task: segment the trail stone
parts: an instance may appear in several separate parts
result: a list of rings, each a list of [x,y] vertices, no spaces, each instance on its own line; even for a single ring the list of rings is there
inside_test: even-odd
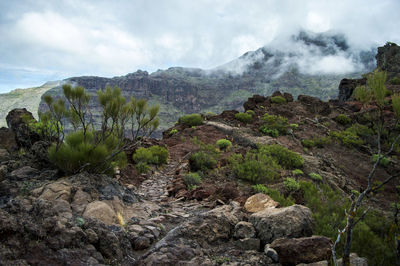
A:
[[[244,205],[244,208],[249,212],[253,213],[265,210],[267,208],[274,208],[278,206],[279,204],[272,199],[272,198],[267,195],[262,193],[259,193],[252,196],[247,199]]]

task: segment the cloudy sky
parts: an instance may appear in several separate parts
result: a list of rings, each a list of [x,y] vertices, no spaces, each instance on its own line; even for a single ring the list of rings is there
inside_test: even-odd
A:
[[[256,0],[198,0],[194,1],[182,0],[115,0],[111,1],[93,0],[19,0],[11,1],[0,1],[0,92],[6,92],[16,88],[37,86],[49,80],[63,79],[71,76],[96,75],[109,77],[123,75],[141,69],[151,72],[173,66],[212,68],[232,60],[246,52],[268,44],[277,39],[282,40],[302,29],[315,32],[336,31],[346,35],[351,46],[362,49],[384,44],[387,40],[400,43],[400,0]]]

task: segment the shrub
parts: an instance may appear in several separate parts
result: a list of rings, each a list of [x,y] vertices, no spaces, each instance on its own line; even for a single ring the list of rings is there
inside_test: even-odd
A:
[[[318,174],[313,172],[314,173],[310,173],[309,176],[312,180],[318,181],[322,181],[322,176]]]
[[[368,89],[364,86],[357,86],[353,93],[355,99],[359,101],[364,105],[371,100],[372,96],[372,91]]]
[[[174,128],[175,129],[171,129],[169,133],[170,137],[171,136],[177,133],[178,131],[178,130]]]
[[[257,151],[249,151],[243,160],[242,155],[236,155],[231,157],[231,161],[233,165],[233,172],[237,178],[250,181],[255,183],[267,181],[271,181],[277,178],[279,175],[277,171],[280,167],[272,157],[261,153]]]
[[[271,97],[271,103],[273,103],[280,104],[285,103],[287,102],[285,98],[281,96],[273,96],[275,97]]]
[[[351,118],[344,114],[339,114],[335,119],[337,122],[343,125],[346,125],[351,123],[352,122]]]
[[[257,184],[257,185],[252,186],[252,188],[255,192],[260,193],[262,193],[268,195],[275,201],[279,203],[281,207],[282,206],[285,207],[290,206],[294,204],[294,200],[289,196],[288,198],[285,198],[278,190],[269,188],[261,184]]]
[[[204,151],[200,151],[191,155],[189,159],[190,169],[194,171],[202,171],[204,172],[210,169],[212,169],[216,167],[217,163],[216,159],[209,153],[208,153]]]
[[[151,168],[147,165],[150,164],[157,165],[161,165],[167,162],[168,158],[168,151],[166,148],[156,145],[155,145],[148,148],[141,147],[136,150],[132,157],[133,161],[136,163],[135,167],[138,171],[140,173],[145,173]]]
[[[315,145],[313,140],[309,139],[303,139],[301,142],[303,146],[307,148],[311,148],[315,146],[313,145]]]
[[[289,192],[293,192],[298,190],[300,189],[300,185],[295,179],[287,177],[284,181],[283,184],[284,182],[285,187]]]
[[[276,129],[269,129],[268,127],[264,126],[260,127],[259,131],[265,135],[268,135],[275,138],[279,136],[279,131]]]
[[[225,150],[231,147],[232,145],[231,141],[230,141],[226,139],[220,139],[216,142],[216,146],[217,145],[219,149],[224,150]]]
[[[202,180],[201,176],[197,173],[189,172],[191,173],[186,174],[183,178],[184,181],[186,185],[190,190],[193,189],[202,182]]]
[[[49,160],[65,173],[74,174],[83,171],[88,171],[94,173],[112,173],[115,166],[122,168],[126,165],[126,155],[122,152],[117,153],[114,157],[111,156],[113,151],[118,144],[118,140],[115,136],[111,135],[102,143],[98,144],[94,132],[90,131],[85,134],[81,131],[75,131],[66,136],[65,143],[61,143],[57,148],[57,144],[53,144],[49,149]]]
[[[246,124],[251,122],[253,119],[251,114],[247,113],[237,113],[236,115],[235,113],[235,118],[240,121]]]
[[[291,129],[296,129],[300,126],[299,125],[295,123],[292,123],[289,125]]]
[[[263,124],[259,129],[263,134],[267,134],[272,136],[270,132],[274,132],[274,136],[276,131],[278,131],[280,135],[281,134],[286,134],[289,126],[288,123],[288,119],[282,116],[270,115],[266,113],[261,120]]]
[[[252,116],[256,115],[254,114],[256,113],[252,110],[247,110],[246,113],[251,115]]]
[[[386,157],[381,155],[380,162],[379,160],[379,165],[384,166],[382,167],[387,167],[390,163],[390,159]],[[378,154],[374,154],[372,158],[373,163],[375,163],[378,159]]]
[[[271,156],[276,160],[278,164],[286,168],[292,169],[294,168],[298,168],[302,167],[304,163],[304,159],[297,153],[290,150],[278,144],[275,144],[271,145],[263,145],[259,147],[260,152],[263,154]]]
[[[312,139],[306,139],[302,140],[302,145],[307,148],[311,148],[315,146],[319,148],[323,148],[325,145],[330,143],[330,138],[328,137],[315,137]]]
[[[296,169],[292,171],[292,174],[296,176],[302,175],[305,173],[303,171],[299,169]]]
[[[203,119],[201,115],[199,114],[188,114],[190,115],[185,115],[180,118],[179,121],[181,123],[189,127],[196,126],[198,126],[202,124],[203,123]]]
[[[361,145],[365,142],[352,130],[345,129],[347,130],[343,131],[332,131],[330,132],[330,136],[335,138],[339,140],[342,144],[348,147],[356,147]]]
[[[400,85],[400,78],[396,77],[392,79],[391,78],[390,83],[392,85]]]

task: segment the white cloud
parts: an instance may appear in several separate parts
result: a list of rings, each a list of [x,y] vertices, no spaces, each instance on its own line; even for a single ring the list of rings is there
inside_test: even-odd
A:
[[[149,1],[145,0],[116,0],[112,1],[68,0],[51,1],[43,0],[22,0],[20,1],[0,1],[0,62],[22,68],[50,69],[57,73],[63,73],[65,78],[71,75],[121,75],[141,69],[152,71],[173,66],[184,66],[210,68],[229,62],[248,50],[254,50],[266,44],[275,45],[281,49],[292,49],[286,38],[302,29],[318,32],[329,31],[344,32],[353,48],[364,48],[383,44],[387,41],[400,42],[398,31],[400,24],[398,13],[400,9],[400,0],[356,0],[352,1],[342,0],[331,1],[311,0],[254,0],[246,1],[226,0],[220,1],[202,0],[198,1],[170,0]],[[340,64],[338,58],[327,58],[324,65],[334,70]]]

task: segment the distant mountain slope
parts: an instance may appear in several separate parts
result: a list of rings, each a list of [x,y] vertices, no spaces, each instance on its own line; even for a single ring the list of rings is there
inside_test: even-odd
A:
[[[170,127],[182,114],[202,112],[212,112],[217,113],[229,109],[241,109],[244,101],[254,94],[268,95],[277,90],[292,93],[296,98],[300,93],[318,97],[325,100],[336,98],[338,85],[343,77],[354,78],[373,69],[375,65],[375,51],[358,51],[351,48],[343,35],[330,33],[318,34],[302,32],[285,42],[278,42],[245,54],[237,59],[214,69],[206,70],[191,68],[174,67],[166,70],[160,70],[151,74],[141,70],[124,76],[111,78],[95,77],[75,77],[67,79],[63,82],[82,85],[95,97],[96,90],[103,89],[107,86],[120,86],[126,97],[132,96],[149,99],[150,103],[160,104],[161,130]],[[55,96],[62,96],[61,87],[56,87],[47,92]],[[97,107],[94,100],[92,107],[94,111]],[[45,109],[43,103],[40,108]]]
[[[57,86],[61,83],[58,81],[54,81],[50,82],[47,82],[40,87],[36,87],[24,89],[16,89],[8,93],[0,94],[0,127],[7,126],[5,119],[9,111],[15,108],[25,108],[33,114],[35,118],[38,118],[38,112],[39,104],[41,100],[41,96],[47,91],[52,88]]]

